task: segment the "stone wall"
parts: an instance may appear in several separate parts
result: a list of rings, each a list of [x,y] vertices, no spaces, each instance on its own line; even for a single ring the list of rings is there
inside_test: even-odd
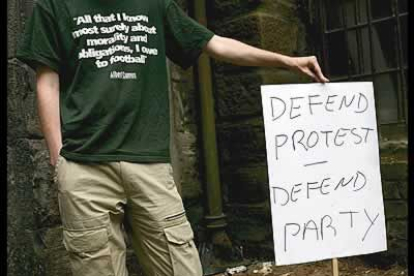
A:
[[[243,245],[245,257],[256,258],[267,260],[273,260],[273,249],[269,200],[265,141],[260,92],[260,84],[302,83],[310,80],[286,70],[271,68],[238,67],[216,61],[213,63],[214,87],[216,106],[217,130],[220,158],[220,164],[226,207],[225,211],[228,216],[230,237],[236,245]],[[213,31],[219,35],[231,37],[254,46],[289,55],[305,55],[307,52],[305,28],[298,18],[295,1],[291,0],[215,0],[210,9],[209,23]]]
[[[225,212],[228,216],[230,237],[234,243],[242,245],[245,250],[245,256],[273,260],[273,250],[270,209],[268,195],[268,186],[265,142],[260,93],[260,85],[307,82],[310,80],[280,69],[262,69],[232,66],[221,62],[214,62],[213,66],[215,99],[221,174],[224,188]],[[304,1],[290,0],[215,0],[210,4],[209,27],[218,34],[238,39],[246,43],[269,50],[296,56],[316,54],[316,43],[320,43],[311,34],[316,32],[307,26],[308,14],[303,8]],[[405,126],[382,126],[380,130],[381,164],[389,250],[385,253],[368,255],[366,259],[378,264],[390,264],[396,261],[406,264],[407,238],[407,135]]]
[[[202,165],[202,160],[200,160],[200,149],[201,147],[199,139],[198,112],[197,114],[199,100],[194,80],[194,72],[192,69],[184,70],[170,62],[170,69],[171,75],[170,79],[172,112],[172,145],[171,149],[172,157],[172,163],[174,170],[174,178],[181,194],[188,217],[195,233],[196,240],[198,241],[199,235],[203,230],[202,221],[204,214],[203,199],[204,201],[204,194],[200,172],[200,168]]]
[[[8,262],[8,275],[44,275],[47,268],[42,258],[45,254],[44,248],[51,248],[50,253],[55,255],[54,260],[58,261],[62,255],[52,253],[56,249],[50,241],[53,230],[59,227],[56,204],[49,195],[57,193],[50,181],[50,171],[39,131],[35,108],[34,79],[33,72],[14,58],[19,36],[23,29],[26,18],[31,12],[32,4],[27,1],[8,1],[7,9],[8,25],[8,105],[7,113],[8,117],[7,161],[8,221],[8,238],[7,242]],[[58,273],[54,275],[69,275],[62,273]],[[50,204],[50,208],[44,205]],[[49,231],[43,231],[46,227]]]
[[[385,264],[389,264],[396,260],[403,264],[407,264],[408,241],[408,176],[407,141],[406,132],[403,136],[395,137],[391,141],[386,139],[388,130],[383,130],[380,147],[381,157],[381,168],[386,224],[388,244],[388,251],[373,257],[374,262],[378,261]],[[398,133],[398,130],[392,129],[391,132]]]

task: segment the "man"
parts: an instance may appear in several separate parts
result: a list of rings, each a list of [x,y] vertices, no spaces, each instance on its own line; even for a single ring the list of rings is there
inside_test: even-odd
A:
[[[63,228],[63,242],[69,253],[72,272],[76,276],[108,275],[123,276],[128,275],[125,265],[126,247],[122,232],[123,223],[130,227],[132,246],[147,276],[201,276],[202,271],[192,232],[173,179],[169,153],[169,113],[166,56],[183,68],[191,66],[202,51],[214,58],[240,65],[285,67],[305,74],[320,82],[326,82],[315,57],[294,58],[258,49],[229,38],[217,36],[185,15],[173,0],[39,0],[35,4],[17,55],[19,59],[36,70],[38,108],[41,125],[50,154],[50,162],[55,168],[55,180],[58,187],[59,205]]]

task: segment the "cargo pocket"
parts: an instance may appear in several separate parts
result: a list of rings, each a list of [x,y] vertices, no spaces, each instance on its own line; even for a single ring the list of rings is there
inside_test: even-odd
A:
[[[193,232],[190,225],[188,221],[184,221],[184,222],[178,225],[172,226],[164,229],[167,240],[174,273],[173,276],[201,276],[202,274],[200,261],[196,247],[193,240]]]
[[[63,230],[63,242],[66,249],[69,253],[70,261],[73,275],[92,276],[104,275],[107,276],[115,276],[114,272],[109,244],[109,237],[108,228],[105,226],[100,228],[86,229],[67,229]]]

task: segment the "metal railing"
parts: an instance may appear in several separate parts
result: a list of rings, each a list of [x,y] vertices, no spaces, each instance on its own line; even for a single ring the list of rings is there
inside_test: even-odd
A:
[[[406,7],[407,0],[314,0],[313,5],[312,16],[315,20],[315,25],[319,38],[314,39],[316,43],[318,53],[323,69],[332,81],[374,81],[378,117],[380,125],[400,123],[406,124],[407,118],[407,97],[408,89],[406,72],[408,68],[407,55],[407,23],[408,13]],[[354,37],[353,44],[349,39]],[[369,44],[367,48],[366,42],[368,38]],[[339,41],[331,40],[334,38],[341,40]],[[368,37],[364,36],[364,31]]]

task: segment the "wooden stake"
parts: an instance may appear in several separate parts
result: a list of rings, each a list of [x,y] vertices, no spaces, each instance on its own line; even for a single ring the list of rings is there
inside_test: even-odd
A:
[[[332,261],[332,275],[335,276],[339,276],[339,275],[338,259],[337,258],[333,258]]]

